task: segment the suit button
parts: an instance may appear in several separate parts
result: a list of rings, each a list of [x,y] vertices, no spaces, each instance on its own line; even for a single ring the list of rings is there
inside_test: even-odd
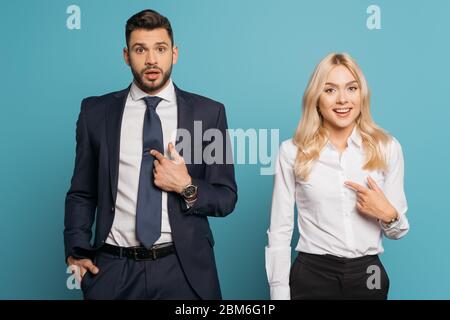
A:
[[[111,211],[114,212],[115,208],[116,207],[111,207]]]

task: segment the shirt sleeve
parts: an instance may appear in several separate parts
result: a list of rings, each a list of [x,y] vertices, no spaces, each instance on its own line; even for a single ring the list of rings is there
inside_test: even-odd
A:
[[[285,141],[281,146],[278,154],[274,179],[274,185],[271,208],[270,225],[267,231],[268,237],[268,245],[265,249],[266,271],[270,289],[270,297],[274,300],[290,300],[290,295],[289,278],[291,263],[291,242],[294,225],[295,185],[295,178],[293,166],[295,160],[297,147],[290,141]]]
[[[402,149],[400,143],[393,137],[388,152],[388,170],[386,174],[383,190],[386,197],[395,208],[399,215],[399,220],[387,227],[380,223],[382,229],[385,236],[390,239],[399,239],[406,235],[409,229],[409,223],[406,214],[408,208],[407,206],[407,202],[404,190],[404,161]]]

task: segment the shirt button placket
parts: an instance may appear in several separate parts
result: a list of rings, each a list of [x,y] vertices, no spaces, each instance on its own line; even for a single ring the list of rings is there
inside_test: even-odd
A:
[[[341,156],[342,179],[342,187],[345,194],[344,198],[345,216],[344,218],[346,227],[346,238],[347,244],[350,250],[353,250],[354,246],[354,238],[353,229],[350,217],[351,208],[349,194],[350,190],[343,183],[348,180],[346,160],[346,149]]]

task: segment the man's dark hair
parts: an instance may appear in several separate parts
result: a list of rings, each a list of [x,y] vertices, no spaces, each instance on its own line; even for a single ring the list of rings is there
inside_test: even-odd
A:
[[[169,38],[170,36],[172,47],[174,43],[173,38],[173,33],[171,25],[169,20],[164,16],[153,10],[148,9],[137,13],[128,19],[126,25],[125,31],[127,47],[129,46],[129,40],[131,32],[138,29],[153,30],[158,28],[162,28],[168,31]]]

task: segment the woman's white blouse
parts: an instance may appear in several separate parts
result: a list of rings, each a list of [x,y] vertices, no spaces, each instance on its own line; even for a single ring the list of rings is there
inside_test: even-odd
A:
[[[308,181],[300,181],[295,177],[293,168],[298,149],[291,140],[284,141],[281,145],[278,156],[274,180],[270,225],[268,232],[268,245],[265,250],[267,275],[270,287],[271,299],[290,299],[289,276],[291,264],[291,241],[294,224],[294,205],[297,205],[300,238],[295,250],[315,254],[329,254],[341,257],[352,258],[383,253],[382,234],[391,239],[399,239],[408,232],[409,224],[405,214],[407,210],[407,203],[404,191],[404,164],[401,146],[394,137],[390,143],[387,156],[388,168],[387,172],[362,170],[365,159],[361,138],[356,128],[349,137],[346,149],[341,155],[330,142],[325,146],[313,167]],[[344,185],[344,181],[351,181],[367,187],[367,179],[369,175],[374,179],[392,205],[397,209],[400,217],[398,221],[387,228],[375,219],[358,212],[356,208],[356,193]]]

